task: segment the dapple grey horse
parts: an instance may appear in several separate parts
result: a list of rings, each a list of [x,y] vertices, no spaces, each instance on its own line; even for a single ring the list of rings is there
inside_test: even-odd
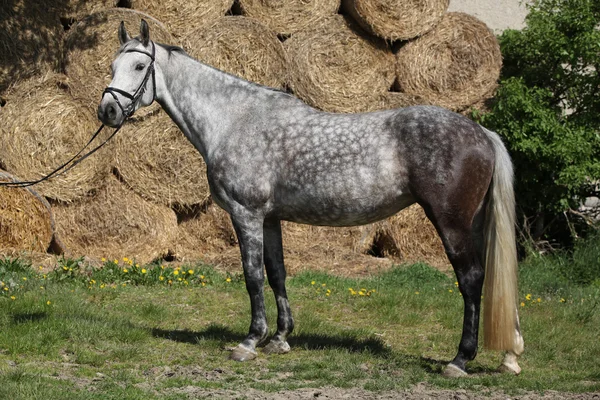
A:
[[[294,326],[286,292],[280,220],[314,225],[345,226],[365,224],[386,218],[415,202],[421,205],[439,233],[456,275],[464,301],[464,324],[457,354],[443,372],[449,376],[466,375],[466,363],[475,358],[477,352],[480,305],[485,285],[484,314],[485,344],[488,348],[507,351],[500,369],[517,374],[521,371],[516,358],[524,351],[517,313],[517,267],[512,163],[499,136],[458,114],[433,106],[417,106],[371,113],[337,114],[318,111],[287,93],[252,83],[205,65],[187,55],[181,48],[154,43],[150,38],[148,25],[142,20],[140,35],[132,40],[122,23],[119,30],[120,47],[112,65],[113,78],[98,107],[98,117],[107,126],[118,127],[136,109],[157,101],[201,154],[205,161],[212,199],[230,214],[239,242],[246,285],[250,297],[252,317],[248,335],[232,352],[231,359],[242,361],[256,358],[256,348],[268,335],[263,290],[265,270],[278,304],[277,331],[263,350],[268,354],[289,352],[287,338]]]

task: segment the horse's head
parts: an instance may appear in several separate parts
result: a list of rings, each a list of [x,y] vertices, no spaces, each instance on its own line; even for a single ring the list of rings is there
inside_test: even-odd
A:
[[[106,125],[112,127],[120,126],[134,111],[141,107],[148,106],[154,101],[156,92],[156,81],[154,67],[156,50],[155,45],[150,39],[148,25],[145,20],[141,20],[140,35],[132,40],[128,33],[122,21],[120,25],[118,35],[121,46],[111,66],[113,78],[109,86],[105,90],[98,108],[98,118]]]

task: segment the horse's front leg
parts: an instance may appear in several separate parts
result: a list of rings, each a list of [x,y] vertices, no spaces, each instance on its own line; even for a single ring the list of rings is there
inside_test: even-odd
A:
[[[287,342],[287,338],[294,328],[294,324],[287,296],[285,284],[286,276],[286,271],[284,266],[283,255],[281,225],[279,220],[266,220],[264,226],[264,259],[269,283],[274,293],[277,305],[278,314],[277,323],[277,331],[263,351],[267,354],[282,354],[290,351],[290,347]]]
[[[257,356],[256,346],[267,338],[268,330],[265,309],[263,288],[264,284],[263,253],[263,219],[245,213],[241,215],[232,215],[232,220],[239,242],[246,286],[250,299],[252,317],[248,335],[233,351],[229,358],[238,361],[244,361],[253,359]]]

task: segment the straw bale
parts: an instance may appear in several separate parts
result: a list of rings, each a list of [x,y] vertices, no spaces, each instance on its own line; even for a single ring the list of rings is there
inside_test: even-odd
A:
[[[0,249],[6,250],[46,252],[52,239],[54,231],[54,222],[49,204],[43,197],[30,188],[20,188],[0,186]],[[21,180],[0,169],[0,182],[15,182]]]
[[[33,78],[19,83],[12,92],[6,105],[0,114],[0,158],[5,169],[25,180],[36,180],[46,175],[80,151],[100,126],[96,119],[94,110],[84,106],[71,96],[68,91],[68,81],[64,75],[51,73],[39,78]],[[48,198],[68,202],[81,197],[94,188],[99,187],[110,171],[111,161],[110,146],[107,146],[65,174],[40,183],[36,187],[37,191]],[[109,130],[105,130],[99,137],[105,138]]]
[[[170,32],[178,38],[183,38],[189,35],[189,33],[210,22],[224,16],[229,11],[233,4],[234,0],[170,0],[166,1],[144,0],[132,0],[131,3],[133,9],[145,12],[164,22]]]
[[[367,31],[386,40],[409,40],[430,31],[439,21],[446,11],[449,5],[449,0],[342,0],[342,8],[350,15]]]
[[[498,42],[491,30],[481,21],[474,17],[461,13],[447,13],[432,31],[408,43],[397,52],[396,74],[400,90],[406,93],[420,95],[435,104],[455,110],[460,110],[480,100],[496,87],[502,63],[502,59]]]
[[[119,0],[50,0],[57,3],[63,3],[63,8],[60,12],[60,17],[67,19],[72,18],[75,20],[79,19],[94,13],[118,7]]]
[[[331,112],[358,112],[370,110],[382,95],[386,94],[394,82],[394,56],[383,41],[372,41],[342,16],[337,15],[323,20],[315,28],[297,33],[283,43],[288,54],[289,66],[289,85],[296,95],[312,106]]]
[[[389,218],[373,224],[362,227],[363,236],[357,245],[360,252],[367,253],[375,251],[381,256],[392,257],[405,263],[424,262],[441,269],[447,268],[449,263],[440,238],[435,228],[426,216],[422,208],[416,203]]]
[[[377,101],[373,102],[367,111],[373,111],[394,109],[401,108],[418,105],[422,105],[429,104],[427,100],[417,95],[413,95],[397,92],[388,92],[378,97]]]
[[[124,187],[115,177],[110,177],[103,188],[98,190],[96,194],[80,202],[67,205],[54,205],[53,210],[55,215],[57,236],[62,240],[66,249],[66,254],[71,257],[87,256],[99,258],[104,257],[111,259],[126,257],[134,259],[140,263],[147,263],[169,254],[169,246],[177,235],[177,217],[170,208],[149,203]]]
[[[229,216],[223,209],[211,202],[207,202],[206,206],[202,211],[191,216],[180,222],[178,229],[178,234],[175,246],[175,255],[178,260],[185,262],[201,261],[213,265],[222,270],[237,272],[241,272],[241,259],[236,235]]]
[[[258,20],[277,33],[283,35],[290,35],[302,30],[309,29],[322,18],[331,16],[337,13],[340,5],[340,0],[239,0],[239,5],[243,14],[244,15]]]
[[[207,64],[250,81],[276,88],[283,88],[287,75],[287,64],[285,51],[276,34],[256,20],[240,16],[230,16],[221,18],[210,24],[191,33],[186,39],[186,46],[190,55]]]
[[[155,42],[174,44],[174,39],[161,22],[146,14],[132,10],[119,8],[99,12],[82,19],[72,26],[65,38],[64,61],[64,68],[72,83],[72,91],[75,97],[79,97],[88,105],[95,108],[99,104],[103,91],[109,84],[111,80],[111,71],[110,67],[119,46],[118,29],[121,21],[124,21],[129,33],[133,36],[138,35],[141,19],[145,19],[149,23],[150,36]],[[136,110],[136,115],[141,116],[156,112],[160,106],[156,103],[149,107]]]
[[[204,203],[208,198],[210,193],[206,176],[206,166],[199,152],[185,137],[164,111],[160,110],[157,114],[127,124],[115,139],[115,166],[121,179],[125,182],[128,187],[147,200],[167,206],[189,206]]]
[[[58,15],[47,8],[44,2],[34,2],[23,0],[0,0],[0,93],[7,89],[13,82],[58,68],[61,57],[61,50],[63,29]]]

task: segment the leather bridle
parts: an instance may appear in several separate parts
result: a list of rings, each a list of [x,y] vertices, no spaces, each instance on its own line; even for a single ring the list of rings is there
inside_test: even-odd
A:
[[[121,110],[124,116],[124,120],[134,113],[137,103],[145,92],[147,83],[151,75],[152,77],[153,91],[153,98],[151,104],[156,98],[156,82],[154,65],[155,61],[155,45],[152,41],[152,53],[134,48],[123,51],[126,53],[137,52],[148,56],[151,60],[143,80],[137,90],[132,94],[118,88],[111,87],[107,87],[104,91],[102,96],[108,93],[108,94],[112,95],[115,101]],[[123,107],[116,94],[119,94],[129,99],[130,103],[127,107]]]
[[[136,52],[147,55],[151,60],[143,80],[133,95],[118,88],[111,87],[107,87],[102,94],[102,98],[108,93],[113,96],[114,100],[120,108],[124,117],[122,122],[110,136],[101,143],[85,154],[79,157],[88,146],[93,142],[105,126],[103,123],[83,148],[67,161],[42,178],[32,181],[24,181],[0,182],[0,186],[11,187],[27,187],[35,185],[54,177],[59,176],[67,172],[100,149],[121,129],[125,122],[134,112],[138,101],[140,100],[146,89],[146,85],[151,75],[153,86],[153,98],[151,104],[156,100],[156,81],[154,63],[155,65],[155,44],[151,40],[152,46],[152,53],[146,51],[137,49],[129,49],[124,51],[125,53]],[[131,101],[127,107],[123,107],[116,94],[122,95]]]

